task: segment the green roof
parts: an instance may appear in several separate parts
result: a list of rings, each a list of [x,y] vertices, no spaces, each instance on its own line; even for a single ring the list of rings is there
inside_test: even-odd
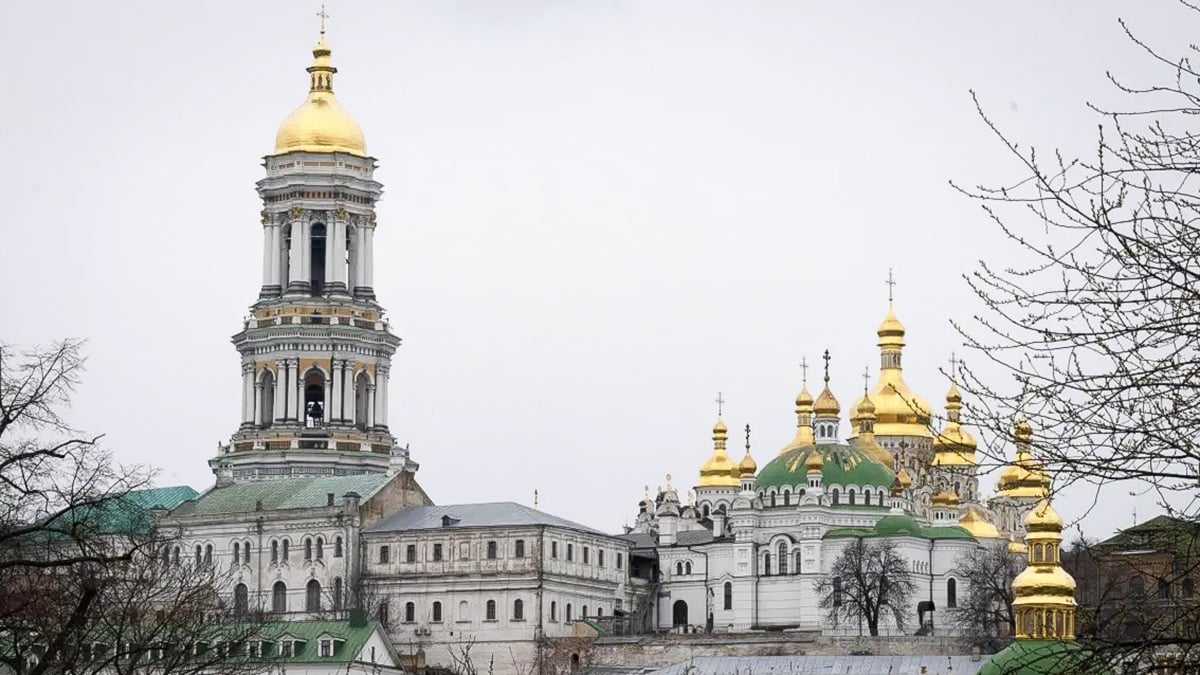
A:
[[[254,512],[261,501],[261,510],[268,511],[322,507],[327,505],[329,494],[333,493],[335,502],[340,504],[343,495],[349,492],[355,492],[363,499],[368,499],[393,478],[385,474],[367,474],[351,476],[316,477],[290,478],[245,482],[222,487],[214,487],[192,502],[186,502],[174,511],[173,515],[187,516]]]
[[[1054,640],[1017,639],[987,661],[978,672],[978,675],[1105,675],[1112,672],[1103,663],[1090,663],[1089,653],[1075,641]]]
[[[263,640],[277,641],[281,639],[291,638],[304,643],[289,657],[280,657],[281,661],[292,663],[319,662],[326,663],[347,662],[358,656],[366,643],[380,625],[374,621],[367,621],[358,626],[348,619],[338,621],[296,621],[274,622],[265,624],[260,632]],[[335,639],[333,657],[320,657],[319,646],[322,636]]]
[[[880,519],[872,529],[858,528],[838,528],[827,531],[823,538],[897,537],[906,536],[933,540],[950,539],[972,540],[973,536],[964,528],[957,526],[925,527],[908,514],[902,514],[891,514]]]
[[[101,535],[147,535],[151,528],[152,511],[156,509],[169,510],[188,500],[195,498],[199,494],[189,486],[170,486],[166,487],[134,490],[86,505],[76,507],[60,513],[47,521],[47,525],[54,530],[65,532],[79,525]]]
[[[1200,556],[1200,524],[1193,521],[1161,515],[1122,531],[1095,546],[1100,550],[1116,551],[1152,549],[1162,551],[1170,551],[1183,556]]]
[[[854,485],[890,488],[895,476],[891,470],[857,445],[821,444],[814,446],[794,448],[773,459],[757,473],[756,480],[758,488],[806,486],[807,482],[805,460],[814,450],[823,458],[822,479],[824,487],[835,485],[849,486]]]

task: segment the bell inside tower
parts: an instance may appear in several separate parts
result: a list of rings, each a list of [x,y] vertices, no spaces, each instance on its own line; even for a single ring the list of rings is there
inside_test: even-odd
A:
[[[310,428],[323,426],[325,406],[325,376],[319,371],[314,369],[305,377],[304,396],[305,426]]]

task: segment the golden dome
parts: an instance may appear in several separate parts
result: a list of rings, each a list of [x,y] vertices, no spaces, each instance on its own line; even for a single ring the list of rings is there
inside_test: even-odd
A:
[[[960,424],[961,396],[953,380],[950,389],[946,396],[947,423],[934,440],[935,454],[932,462],[933,466],[977,466],[975,454],[977,444],[975,440]]]
[[[912,479],[906,470],[902,467],[896,475],[897,478],[905,489],[909,488],[912,484]]]
[[[1023,417],[1014,426],[1014,436],[1017,441],[1017,450],[1014,462],[1002,471],[996,487],[1000,496],[1026,498],[1043,498],[1048,496],[1051,483],[1050,478],[1040,463],[1032,455],[1030,448],[1032,437],[1032,430],[1028,420]]]
[[[331,50],[325,42],[323,30],[321,38],[313,49],[314,62],[306,69],[310,76],[310,90],[306,99],[280,126],[276,134],[275,155],[298,151],[325,153],[339,152],[366,157],[365,140],[360,127],[335,98],[332,85],[333,76],[338,70],[331,65]]]
[[[700,480],[695,487],[739,487],[741,473],[738,465],[731,460],[726,452],[727,428],[724,422],[719,418],[713,428],[713,434],[714,448],[713,453],[700,469]]]
[[[996,526],[988,521],[973,507],[968,507],[967,511],[959,520],[959,525],[968,531],[977,539],[986,538],[999,538],[1000,534]]]
[[[823,458],[820,452],[814,450],[809,453],[805,461],[806,473],[819,472],[823,471]]]
[[[1022,542],[1013,540],[1009,542],[1007,548],[1009,553],[1012,554],[1025,555],[1027,552],[1027,546]]]
[[[901,355],[904,342],[905,329],[895,315],[893,306],[889,301],[888,314],[877,330],[881,359],[879,379],[864,398],[870,398],[875,406],[876,420],[874,434],[881,436],[907,436],[930,437],[931,406],[924,398],[914,393],[903,379],[901,365]],[[854,409],[863,402],[861,397]]]
[[[903,347],[905,343],[904,338],[906,330],[895,314],[893,305],[890,300],[887,314],[882,322],[877,329],[877,335],[880,340],[880,346],[887,345],[892,346]]]
[[[1063,522],[1061,518],[1051,506],[1048,500],[1043,500],[1026,515],[1025,522],[1027,533],[1042,532],[1061,533]]]
[[[1043,499],[1030,511],[1025,520],[1027,531],[1025,544],[1028,556],[1028,565],[1013,582],[1014,610],[1017,621],[1017,637],[1041,639],[1053,638],[1072,639],[1074,634],[1075,591],[1077,582],[1060,566],[1062,520],[1050,505],[1048,500]]]
[[[753,477],[757,470],[757,464],[748,452],[739,464],[739,470],[742,478]]]
[[[797,417],[797,430],[793,439],[779,451],[780,456],[797,447],[806,447],[816,445],[812,427],[813,399],[805,383],[795,400],[795,410]]]
[[[814,400],[812,396],[807,389],[806,383],[794,401],[798,412],[802,409],[809,409],[813,406]]]
[[[875,413],[875,407],[869,397],[864,395],[860,400],[856,408],[857,413],[854,419],[858,422],[858,433],[856,441],[875,459],[890,469],[894,467],[895,463],[894,455],[882,446],[875,440],[873,432],[876,418]]]
[[[840,411],[840,405],[830,390],[826,382],[826,385],[814,403],[813,410],[814,414],[819,417],[835,417],[839,415]]]
[[[959,503],[959,499],[956,493],[951,490],[944,490],[935,494],[931,499],[932,505],[936,507],[952,508],[957,507]]]

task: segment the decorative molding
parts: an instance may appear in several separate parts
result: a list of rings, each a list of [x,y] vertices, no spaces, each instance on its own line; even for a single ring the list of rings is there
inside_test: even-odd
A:
[[[292,206],[289,210],[289,215],[292,220],[299,220],[305,211],[299,206]]]

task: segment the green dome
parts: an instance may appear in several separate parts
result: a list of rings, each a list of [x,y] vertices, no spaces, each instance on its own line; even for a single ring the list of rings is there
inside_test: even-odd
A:
[[[882,518],[875,524],[874,534],[884,536],[911,536],[918,537],[923,536],[924,528],[908,514],[892,514]]]
[[[1112,671],[1101,663],[1090,663],[1089,652],[1076,642],[1061,640],[1048,640],[1018,639],[988,660],[978,672],[978,675],[1084,675],[1109,675]]]
[[[957,526],[939,527],[924,527],[908,514],[891,514],[880,519],[872,529],[856,528],[842,528],[832,529],[826,532],[825,538],[895,537],[907,536],[933,540],[948,539],[970,540],[974,537],[965,529]]]
[[[894,479],[893,471],[856,445],[822,444],[815,446],[794,448],[776,457],[760,470],[756,477],[758,488],[806,486],[807,482],[805,460],[814,449],[823,459],[822,475],[823,486],[827,488],[832,485],[854,485],[890,488]]]

